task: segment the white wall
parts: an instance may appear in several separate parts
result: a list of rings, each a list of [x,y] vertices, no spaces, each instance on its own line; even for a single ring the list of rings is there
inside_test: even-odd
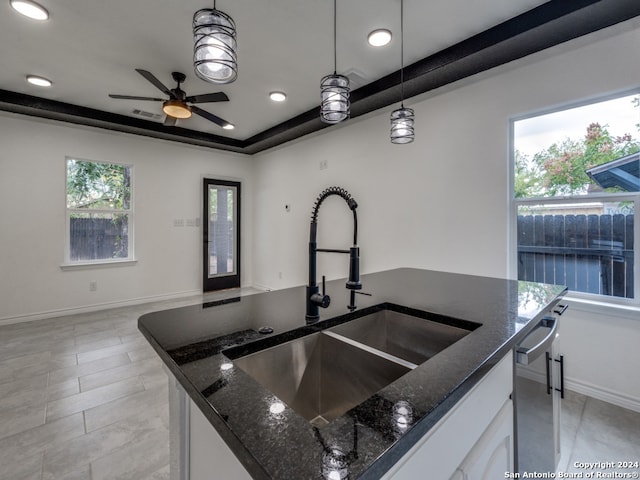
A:
[[[329,128],[315,135],[258,156],[256,166],[255,214],[254,283],[274,289],[306,283],[309,215],[316,195],[329,185],[339,185],[352,193],[358,202],[362,272],[369,272],[401,266],[408,266],[509,278],[509,158],[509,122],[512,117],[640,86],[640,64],[635,60],[640,42],[640,23],[637,19],[529,57],[404,103],[416,110],[416,142],[408,145],[389,144],[389,113],[394,107]],[[573,389],[640,410],[640,381],[635,370],[640,363],[640,349],[630,347],[640,344],[640,310],[625,312],[617,315],[569,310],[560,348],[568,351],[567,374]],[[350,220],[348,208],[338,199],[333,206],[321,209],[319,221],[320,246],[345,247],[349,245]],[[319,260],[318,272],[334,278],[347,276],[347,257],[324,255]],[[328,169],[320,170],[320,162],[328,160]],[[284,211],[284,204],[292,205],[290,214]],[[608,354],[623,345],[616,355]],[[603,338],[606,344],[595,348]]]
[[[640,84],[640,64],[632,60],[640,43],[639,21],[631,22],[558,47],[406,102],[416,113],[416,142],[405,145],[392,145],[389,141],[389,114],[397,105],[325,130],[305,139],[259,155],[256,159],[256,230],[254,282],[274,288],[305,283],[309,216],[315,198],[323,189],[335,184],[346,188],[358,201],[361,255],[363,272],[412,265],[432,269],[504,277],[510,272],[508,263],[509,121],[516,116],[578,100],[635,87]],[[319,224],[321,243],[335,243],[327,239],[330,229],[340,233],[339,246],[349,246],[349,235],[342,235],[344,229],[350,230],[349,212],[344,204],[344,212],[334,214],[322,207]],[[346,276],[346,261],[340,258],[322,270],[332,277]],[[328,168],[321,171],[319,162],[327,160]],[[290,214],[284,211],[285,203],[293,205]]]
[[[173,219],[201,218],[202,178],[207,176],[239,179],[243,182],[242,223],[243,234],[241,279],[245,285],[251,284],[252,247],[252,159],[246,156],[136,136],[5,113],[0,116],[0,216],[2,223],[0,230],[0,324],[74,311],[102,305],[123,304],[201,292],[201,229],[193,227],[173,227]],[[65,156],[97,161],[120,162],[134,165],[135,252],[138,261],[135,265],[63,270],[65,227]],[[89,281],[97,281],[98,291],[89,292]]]

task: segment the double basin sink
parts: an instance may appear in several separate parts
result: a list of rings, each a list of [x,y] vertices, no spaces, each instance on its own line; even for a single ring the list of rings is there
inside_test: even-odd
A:
[[[480,325],[413,310],[417,315],[409,314],[384,307],[374,312],[321,331],[234,359],[233,363],[278,397],[299,414],[316,426],[322,426],[363,402],[372,395],[464,337]],[[456,324],[443,323],[449,320]]]

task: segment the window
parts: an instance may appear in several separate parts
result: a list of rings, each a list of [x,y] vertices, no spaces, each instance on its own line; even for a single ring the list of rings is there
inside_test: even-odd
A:
[[[515,233],[517,276],[519,280],[563,284],[578,295],[613,302],[638,304],[640,296],[639,269],[634,257],[640,249],[639,221],[640,195],[640,92],[625,95],[512,121],[513,208]]]
[[[67,234],[65,259],[68,264],[113,262],[133,259],[132,236],[133,215],[132,202],[132,166],[67,158],[66,165],[66,208]]]

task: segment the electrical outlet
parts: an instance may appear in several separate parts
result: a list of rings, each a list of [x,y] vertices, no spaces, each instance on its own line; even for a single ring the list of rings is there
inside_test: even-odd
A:
[[[90,291],[94,292],[97,291],[98,286],[97,285],[97,281],[90,281],[89,284],[89,291]]]
[[[328,169],[328,160],[326,159],[320,161],[320,170],[323,170]]]

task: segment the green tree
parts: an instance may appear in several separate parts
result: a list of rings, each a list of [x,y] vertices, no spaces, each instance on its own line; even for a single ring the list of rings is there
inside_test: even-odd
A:
[[[542,185],[542,179],[540,170],[537,164],[530,162],[527,156],[518,150],[515,150],[515,175],[514,190],[516,198],[539,196],[543,195],[544,191]]]
[[[84,161],[69,159],[67,163],[67,204],[69,208],[106,209],[128,209],[130,201],[130,167],[123,165]]]
[[[586,173],[588,169],[617,159],[636,152],[640,151],[640,143],[629,134],[615,137],[610,134],[607,127],[595,122],[588,125],[585,136],[581,139],[576,141],[568,138],[559,143],[555,143],[543,151],[536,153],[530,162],[526,157],[520,159],[516,153],[516,197],[522,197],[570,195],[587,193],[590,188],[598,188]]]

